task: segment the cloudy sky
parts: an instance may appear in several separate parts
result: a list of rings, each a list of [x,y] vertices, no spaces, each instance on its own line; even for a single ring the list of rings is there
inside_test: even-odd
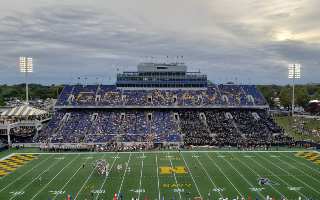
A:
[[[17,65],[19,56],[30,56],[34,58],[34,72],[31,76],[32,82],[49,84],[54,83],[75,83],[78,76],[87,77],[89,83],[100,82],[113,84],[116,71],[134,70],[139,62],[147,60],[152,56],[159,60],[165,60],[167,55],[171,61],[175,61],[176,56],[184,56],[184,61],[192,71],[200,70],[208,75],[209,79],[216,83],[220,83],[232,80],[241,83],[267,84],[271,83],[280,84],[287,84],[287,68],[289,63],[301,63],[302,69],[302,76],[301,83],[320,82],[320,0],[314,0],[86,0],[66,0],[62,1],[50,0],[1,0],[0,13],[0,84],[10,84],[24,82],[24,77],[19,71]]]

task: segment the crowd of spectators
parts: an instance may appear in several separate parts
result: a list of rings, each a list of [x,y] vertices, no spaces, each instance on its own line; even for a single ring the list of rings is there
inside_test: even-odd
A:
[[[163,143],[183,143],[186,145],[192,145],[203,146],[201,145],[223,146],[230,145],[235,146],[240,145],[244,146],[248,145],[277,144],[288,144],[292,143],[292,139],[284,135],[283,130],[276,125],[265,110],[221,110],[217,109],[211,110],[181,110],[177,111],[145,110],[119,110],[116,109],[112,110],[58,111],[47,127],[40,135],[37,142],[46,143],[93,143],[91,144],[106,143],[110,144],[117,143],[148,143],[152,144]]]
[[[291,138],[285,136],[283,130],[279,128],[265,110],[258,109],[252,110],[254,105],[266,105],[266,101],[254,85],[236,85],[232,84],[218,85],[213,84],[205,88],[196,90],[182,89],[171,90],[167,89],[135,90],[120,89],[113,85],[69,85],[65,86],[57,102],[56,106],[73,106],[67,109],[62,107],[57,110],[49,124],[41,133],[35,142],[60,144],[65,143],[98,144],[93,150],[102,151],[113,149],[119,149],[124,151],[131,148],[146,148],[137,145],[151,144],[150,146],[166,143],[202,146],[207,145],[218,146],[223,145],[242,146],[271,144],[288,144],[292,142]],[[118,145],[125,143],[135,144],[131,147]],[[217,106],[220,108],[210,109],[205,106]],[[191,108],[177,109],[180,106],[186,106]],[[103,108],[103,106],[111,106],[116,108]],[[124,106],[136,106],[130,109]],[[84,106],[94,106],[89,109]],[[166,109],[160,106],[167,106]]]
[[[213,139],[212,139],[206,125],[199,112],[193,111],[184,111],[186,112],[181,112],[180,116],[181,128],[182,131],[185,135],[184,140],[187,145],[203,145],[210,144]]]
[[[241,106],[262,105],[266,105],[266,102],[264,98],[254,85],[241,85],[227,84],[225,85],[211,85],[206,88],[198,90],[184,90],[180,89],[172,90],[161,90],[157,89],[147,90],[133,90],[119,89],[112,85],[69,85],[65,86],[57,103],[58,106],[64,106],[68,105],[77,106],[81,105],[116,106],[196,106],[214,106],[218,105],[227,106]]]
[[[168,142],[181,142],[181,138],[178,126],[177,120],[174,120],[174,116],[172,112],[145,111],[143,112],[135,110],[129,111],[114,110],[106,111],[90,111],[58,111],[50,122],[37,139],[39,142],[62,143],[100,143],[113,141],[124,142],[153,142],[157,143]]]
[[[216,110],[211,111],[204,111],[206,112],[192,111],[184,112],[181,116],[181,128],[185,136],[184,140],[186,145],[200,145],[223,146],[255,146],[267,144],[272,145],[288,145],[293,143],[292,138],[285,135],[282,129],[277,126],[265,110],[257,110],[253,111],[247,110],[221,110],[223,111]]]
[[[318,118],[310,119],[306,119],[302,117],[296,117],[298,118],[294,118],[294,124],[293,128],[299,133],[303,135],[313,136],[314,137],[319,137],[320,139],[320,119]],[[310,124],[318,124],[318,126],[310,126]]]

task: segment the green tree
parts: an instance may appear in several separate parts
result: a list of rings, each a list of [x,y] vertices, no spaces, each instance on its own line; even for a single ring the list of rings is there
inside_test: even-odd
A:
[[[315,100],[320,100],[320,90],[318,90],[315,94],[312,99]]]
[[[5,104],[5,103],[4,99],[0,97],[0,106],[4,106]]]
[[[295,102],[296,102],[295,104],[302,107],[306,107],[308,103],[309,102],[311,97],[310,96],[308,93],[308,92],[307,88],[303,86],[300,86],[295,89]]]
[[[264,86],[259,86],[257,87],[263,95],[270,106],[273,107],[274,105],[273,97],[275,97],[275,92],[272,86],[266,85],[262,85]]]
[[[291,96],[292,98],[291,91],[292,91],[290,87],[291,86],[286,86],[281,88],[279,96],[280,100],[282,106],[288,109],[289,108],[291,107]]]

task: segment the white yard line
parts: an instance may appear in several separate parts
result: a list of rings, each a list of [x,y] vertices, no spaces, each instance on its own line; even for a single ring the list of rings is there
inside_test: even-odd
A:
[[[157,169],[156,167],[157,174],[157,178],[158,190],[158,200],[161,200],[160,189],[159,173],[159,171],[158,173],[159,169],[157,155],[156,156],[156,165]]]
[[[250,167],[244,162],[243,162],[237,157],[235,158],[243,165],[247,168],[254,174],[259,178],[262,178],[257,172]],[[279,194],[281,194],[279,195],[286,198],[284,199],[289,199],[286,197],[287,196],[283,194],[274,187],[273,187],[271,183],[270,187],[271,185],[271,188]],[[250,157],[247,157],[250,159],[255,160]]]
[[[179,188],[176,176],[174,172],[173,171],[175,181],[177,186],[179,196],[180,200],[181,200],[180,188]],[[169,156],[169,152],[167,152],[170,163],[171,164],[171,168],[173,168],[173,167],[170,155]]]
[[[35,178],[22,188],[18,191],[23,191],[27,188],[36,180],[38,180],[39,177],[46,172],[49,171],[49,170],[63,160],[57,160],[57,161],[51,164],[47,169],[43,171]],[[14,196],[13,195],[10,199],[10,200],[16,197]]]
[[[210,181],[215,188],[217,188],[216,184],[215,184],[207,171],[201,162],[198,158],[199,157],[195,157],[197,161],[205,172]],[[223,198],[223,196],[220,190],[218,190],[218,193],[221,195],[219,196]]]
[[[262,168],[263,168],[267,171],[269,172],[274,176],[278,178],[278,180],[279,180],[285,184],[286,185],[288,186],[286,187],[291,187],[291,185],[287,182],[274,173],[272,171],[265,167],[254,159],[250,158],[251,159]],[[297,193],[305,198],[307,198],[304,194],[297,190],[294,192],[298,192]]]
[[[62,191],[69,183],[73,178],[79,171],[82,167],[81,165],[72,176],[73,177],[70,177],[68,181],[64,184],[62,188],[59,189],[59,191]],[[54,200],[57,198],[58,194],[56,194],[53,199]],[[88,160],[86,160],[85,164],[86,164]]]
[[[228,177],[228,175],[227,177],[218,165],[217,165],[209,155],[207,152],[208,159],[209,158],[211,161],[218,169],[228,181],[238,193],[243,199],[244,197],[240,192],[235,186],[232,182]]]
[[[110,168],[110,172],[111,174],[111,170],[113,169],[114,164],[118,157],[119,153],[114,157],[114,158],[113,162]],[[99,190],[103,190],[102,189],[106,182],[110,174],[108,174],[105,178],[102,185],[101,186]],[[98,198],[100,194],[100,192],[99,192],[95,199],[99,199]]]
[[[125,171],[123,175],[122,179],[118,193],[119,195],[122,189],[122,187],[127,171],[127,169],[130,163],[131,157],[132,154],[130,153],[129,155],[128,164],[125,169]]]
[[[279,169],[284,172],[291,177],[297,180],[301,183],[302,182],[293,175],[288,172],[277,165],[276,165],[272,162],[268,160],[269,159],[262,157],[264,156],[260,156],[262,159],[271,164]],[[303,184],[305,185],[304,182]],[[304,194],[303,196],[305,196]]]
[[[53,156],[51,156],[47,158],[38,163],[33,167],[22,175],[18,177],[18,178],[11,182],[3,188],[0,190],[1,193],[3,191],[10,186],[15,183],[19,180],[23,178],[24,176],[28,174],[33,170],[46,161],[50,158]]]
[[[87,178],[86,181],[85,181],[80,189],[76,194],[75,198],[73,199],[75,200],[79,197],[78,196],[81,192],[83,188],[91,177],[94,172],[96,168],[93,168],[93,169],[90,174]]]
[[[308,174],[307,174],[301,170],[297,168],[294,166],[289,165],[287,162],[283,161],[281,160],[283,159],[275,158],[276,159],[283,163],[285,163],[287,166],[292,167],[297,170],[301,172],[303,172],[301,173],[309,177],[317,182],[318,182],[317,179],[316,179]],[[297,177],[293,176],[293,177],[301,183],[302,183],[308,187],[312,190],[319,194],[320,194],[320,192],[316,189],[312,187]],[[290,172],[289,174],[291,174]]]
[[[223,158],[222,156],[221,158],[228,163],[228,165],[232,167],[238,174],[239,175],[241,176],[243,180],[245,180],[248,184],[249,185],[252,187],[254,186],[249,182],[251,181],[249,181],[235,168],[228,160]],[[257,190],[257,192],[260,196],[261,197],[264,199],[266,199],[259,190],[258,192]]]
[[[315,169],[312,167],[311,167],[308,165],[302,162],[297,162],[299,161],[292,158],[291,157],[284,154],[280,154],[287,158],[295,162],[296,163],[297,163],[304,166],[317,173],[320,173],[320,171],[316,169]],[[312,161],[307,160],[307,161],[312,162]],[[305,160],[307,159],[303,158],[301,159],[305,159]],[[319,158],[320,160],[320,157],[318,157]]]
[[[16,154],[14,153],[12,153],[4,157],[0,158],[0,161],[4,160]]]
[[[198,193],[201,199],[202,199],[202,196],[199,190],[197,183],[196,183],[191,171],[190,168],[189,168],[187,163],[184,158],[183,153],[180,153],[181,157],[182,157],[185,164],[188,170],[189,174],[191,177],[196,187]]]
[[[92,170],[91,172],[83,184],[78,192],[77,192],[75,197],[74,200],[76,200],[83,189],[84,187],[91,177],[96,169],[96,165]]]
[[[144,152],[143,155],[141,159],[142,159],[142,166],[140,172],[139,188],[138,195],[138,200],[140,200],[141,187],[142,183],[143,168],[144,166]]]
[[[50,181],[35,194],[30,200],[32,200],[40,194],[53,180],[66,168],[77,159],[81,156],[79,155],[72,160],[59,171]]]

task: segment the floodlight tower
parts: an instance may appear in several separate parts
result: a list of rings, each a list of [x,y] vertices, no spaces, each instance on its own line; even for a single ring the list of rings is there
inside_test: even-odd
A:
[[[32,73],[33,71],[33,61],[31,57],[20,57],[20,63],[19,61],[20,71],[21,73],[25,73],[26,90],[26,104],[29,104],[29,98],[28,91],[29,93],[28,84],[28,73]]]
[[[288,68],[288,78],[291,79],[292,79],[292,106],[291,110],[292,114],[292,118],[294,115],[294,111],[295,91],[294,93],[295,85],[295,79],[300,79],[301,75],[300,64],[290,64]]]

